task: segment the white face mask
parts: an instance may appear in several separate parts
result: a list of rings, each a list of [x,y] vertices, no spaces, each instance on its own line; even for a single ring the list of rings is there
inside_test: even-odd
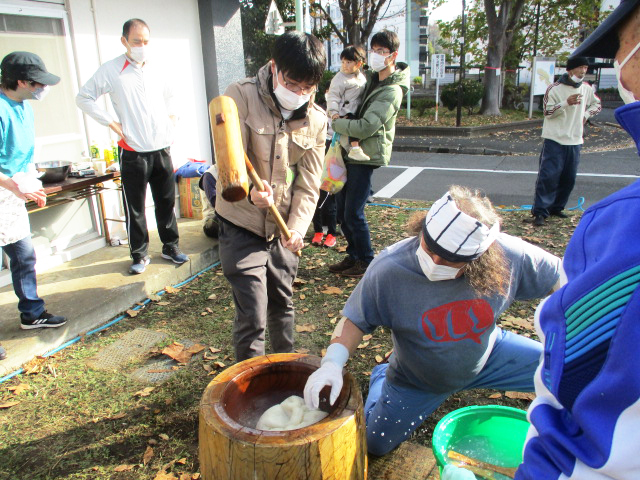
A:
[[[435,263],[427,252],[419,244],[416,254],[422,270],[426,277],[431,281],[439,281],[455,279],[462,267],[460,268],[455,268],[443,265],[439,265]]]
[[[126,44],[129,48],[129,56],[135,61],[140,64],[142,64],[149,59],[149,55],[150,49],[148,45],[142,46],[131,47],[125,39]]]
[[[583,78],[578,77],[574,75],[571,75],[570,78],[572,82],[578,84],[582,82],[583,80]]]
[[[624,66],[630,59],[640,48],[640,43],[638,43],[620,64],[616,59],[613,65],[614,67],[618,84],[618,89],[620,96],[626,105],[637,101],[633,92],[629,90],[624,87],[621,81],[621,70]]]
[[[274,93],[280,104],[283,109],[292,111],[296,110],[305,104],[310,100],[312,93],[299,95],[291,91],[279,82],[278,77],[278,71],[276,66],[275,73],[275,80],[276,86],[274,89]]]
[[[388,57],[392,55],[392,53],[387,56],[384,56],[374,52],[371,52],[369,56],[369,65],[375,72],[379,72],[383,70],[389,66],[384,62]]]
[[[35,100],[43,100],[45,96],[49,93],[50,89],[51,88],[47,85],[43,86],[45,87],[40,87],[36,88],[32,93],[31,91],[31,98]]]

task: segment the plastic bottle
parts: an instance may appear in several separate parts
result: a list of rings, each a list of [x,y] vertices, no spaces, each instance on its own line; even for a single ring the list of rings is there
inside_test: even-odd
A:
[[[113,153],[111,149],[104,149],[103,153],[104,155],[104,159],[108,168],[113,162]]]

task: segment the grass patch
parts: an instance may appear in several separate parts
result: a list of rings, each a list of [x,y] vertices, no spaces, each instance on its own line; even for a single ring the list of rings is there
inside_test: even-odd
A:
[[[228,284],[218,268],[210,270],[179,290],[146,305],[135,318],[129,318],[100,333],[88,337],[46,360],[40,373],[18,376],[0,385],[0,403],[17,402],[14,406],[0,411],[0,479],[93,479],[102,480],[153,479],[162,471],[179,479],[196,478],[199,468],[197,450],[198,404],[206,386],[220,369],[215,363],[233,364],[231,338],[234,309]],[[308,247],[304,251],[300,263],[294,298],[297,313],[296,326],[313,325],[314,331],[296,334],[296,349],[318,355],[326,347],[341,309],[357,282],[327,273],[326,265],[340,260],[345,254],[338,250]],[[127,377],[147,359],[143,359],[118,371],[107,372],[88,368],[86,361],[131,330],[140,327],[166,332],[170,338],[160,346],[187,339],[221,350],[214,354],[208,349],[179,370],[173,378],[145,393],[146,386]],[[576,211],[567,220],[552,218],[544,228],[537,230],[522,221],[530,213],[517,211],[503,213],[504,229],[561,256],[580,216]],[[404,224],[413,211],[429,207],[426,202],[390,201],[388,206],[369,205],[366,210],[376,252],[405,237]],[[475,390],[457,394],[448,399],[414,434],[411,440],[429,447],[434,426],[443,415],[461,406],[492,403],[527,408],[530,398],[509,398],[503,391]],[[366,347],[359,349],[346,367],[355,375],[366,397],[370,370],[376,365],[376,356],[384,356],[392,347],[388,329],[377,329]],[[534,337],[532,322],[536,302],[515,302],[502,318],[503,327]],[[328,287],[337,287],[342,293],[323,293]],[[337,246],[345,244],[341,237]]]
[[[412,107],[411,112],[411,119],[407,121],[406,114],[406,109],[400,109],[397,118],[397,125],[402,126],[456,126],[456,110],[451,111],[444,107],[440,107],[438,111],[438,122],[435,122],[435,108],[429,108],[425,110],[423,115],[419,116],[417,110]],[[501,110],[502,115],[498,116],[486,116],[478,114],[468,115],[465,108],[463,108],[461,120],[461,126],[467,127],[489,125],[517,122],[528,120],[528,112],[521,110],[511,110],[505,109]],[[543,119],[543,114],[539,111],[533,111],[533,119]]]

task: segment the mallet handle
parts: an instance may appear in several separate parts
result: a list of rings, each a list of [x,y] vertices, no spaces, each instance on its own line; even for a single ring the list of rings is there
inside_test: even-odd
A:
[[[248,175],[255,188],[259,191],[266,191],[262,180],[256,172],[245,152],[245,162]],[[288,241],[292,235],[282,217],[274,204],[270,204],[269,209],[276,222],[277,225],[280,231]],[[301,251],[297,250],[295,255],[301,256]]]

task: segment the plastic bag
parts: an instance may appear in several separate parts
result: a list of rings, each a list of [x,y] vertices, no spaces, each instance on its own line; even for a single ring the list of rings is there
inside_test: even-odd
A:
[[[346,168],[343,160],[339,141],[338,140],[340,135],[334,134],[331,144],[325,156],[324,166],[321,178],[321,182],[320,189],[329,192],[330,194],[334,194],[338,192],[343,188],[347,178]]]

